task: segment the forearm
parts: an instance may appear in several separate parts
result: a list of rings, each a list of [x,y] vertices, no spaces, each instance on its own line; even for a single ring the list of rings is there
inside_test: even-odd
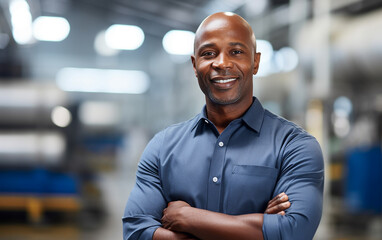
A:
[[[193,236],[183,233],[174,232],[170,230],[160,227],[155,231],[153,236],[153,240],[195,240],[198,239],[193,237]]]
[[[200,239],[207,240],[211,239],[212,240],[219,239],[223,240],[240,239],[257,239],[262,240],[263,238],[262,228],[263,220],[263,214],[250,214],[235,216],[189,207],[180,208],[179,214],[180,214],[178,219],[183,219],[180,221],[167,228],[171,230],[190,233]]]

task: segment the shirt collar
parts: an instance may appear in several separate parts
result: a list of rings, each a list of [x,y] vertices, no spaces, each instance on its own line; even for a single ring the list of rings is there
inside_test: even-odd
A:
[[[203,122],[208,121],[209,121],[207,117],[206,109],[206,105],[205,105],[202,110],[201,113],[200,113],[196,116],[195,121],[191,129],[191,131],[195,129],[196,127],[201,125]]]
[[[253,102],[249,109],[246,112],[241,118],[246,125],[252,129],[257,132],[260,132],[261,127],[263,122],[264,114],[264,109],[259,101],[256,97],[253,97]],[[193,130],[198,126],[200,126],[206,122],[204,121],[209,121],[207,117],[206,109],[205,105],[202,110],[196,117],[195,122],[193,125],[192,130]]]
[[[246,125],[252,129],[257,132],[261,132],[260,131],[263,121],[264,115],[264,111],[265,111],[260,102],[256,97],[253,97],[253,102],[249,109],[247,111],[243,116],[242,119],[246,124]]]

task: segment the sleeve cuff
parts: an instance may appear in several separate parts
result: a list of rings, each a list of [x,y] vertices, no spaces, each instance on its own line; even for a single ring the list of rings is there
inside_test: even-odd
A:
[[[150,227],[144,230],[141,235],[140,238],[140,239],[151,240],[153,239],[153,235],[154,233],[157,229],[158,228],[160,227],[158,226],[152,226],[154,227]]]

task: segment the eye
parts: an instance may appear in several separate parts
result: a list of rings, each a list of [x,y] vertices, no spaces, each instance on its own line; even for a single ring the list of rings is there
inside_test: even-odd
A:
[[[234,55],[243,53],[243,51],[241,50],[234,50],[233,49],[232,54],[234,54]]]
[[[216,54],[212,51],[204,51],[206,52],[202,52],[201,56],[208,57],[214,56]]]

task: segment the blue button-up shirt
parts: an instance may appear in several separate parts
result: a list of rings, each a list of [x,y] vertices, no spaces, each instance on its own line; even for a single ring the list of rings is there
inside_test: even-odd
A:
[[[135,185],[128,200],[123,219],[124,239],[151,239],[154,232],[161,224],[162,211],[170,201],[182,200],[197,208],[233,215],[255,213],[264,213],[269,200],[283,191],[289,196],[291,207],[286,210],[286,215],[264,214],[263,231],[264,239],[274,240],[279,239],[307,240],[312,239],[320,221],[322,209],[324,167],[321,149],[316,139],[296,125],[264,109],[255,97],[253,103],[242,117],[231,122],[220,135],[213,123],[208,120],[205,107],[201,113],[191,120],[171,126],[155,135],[145,149],[138,167]]]

